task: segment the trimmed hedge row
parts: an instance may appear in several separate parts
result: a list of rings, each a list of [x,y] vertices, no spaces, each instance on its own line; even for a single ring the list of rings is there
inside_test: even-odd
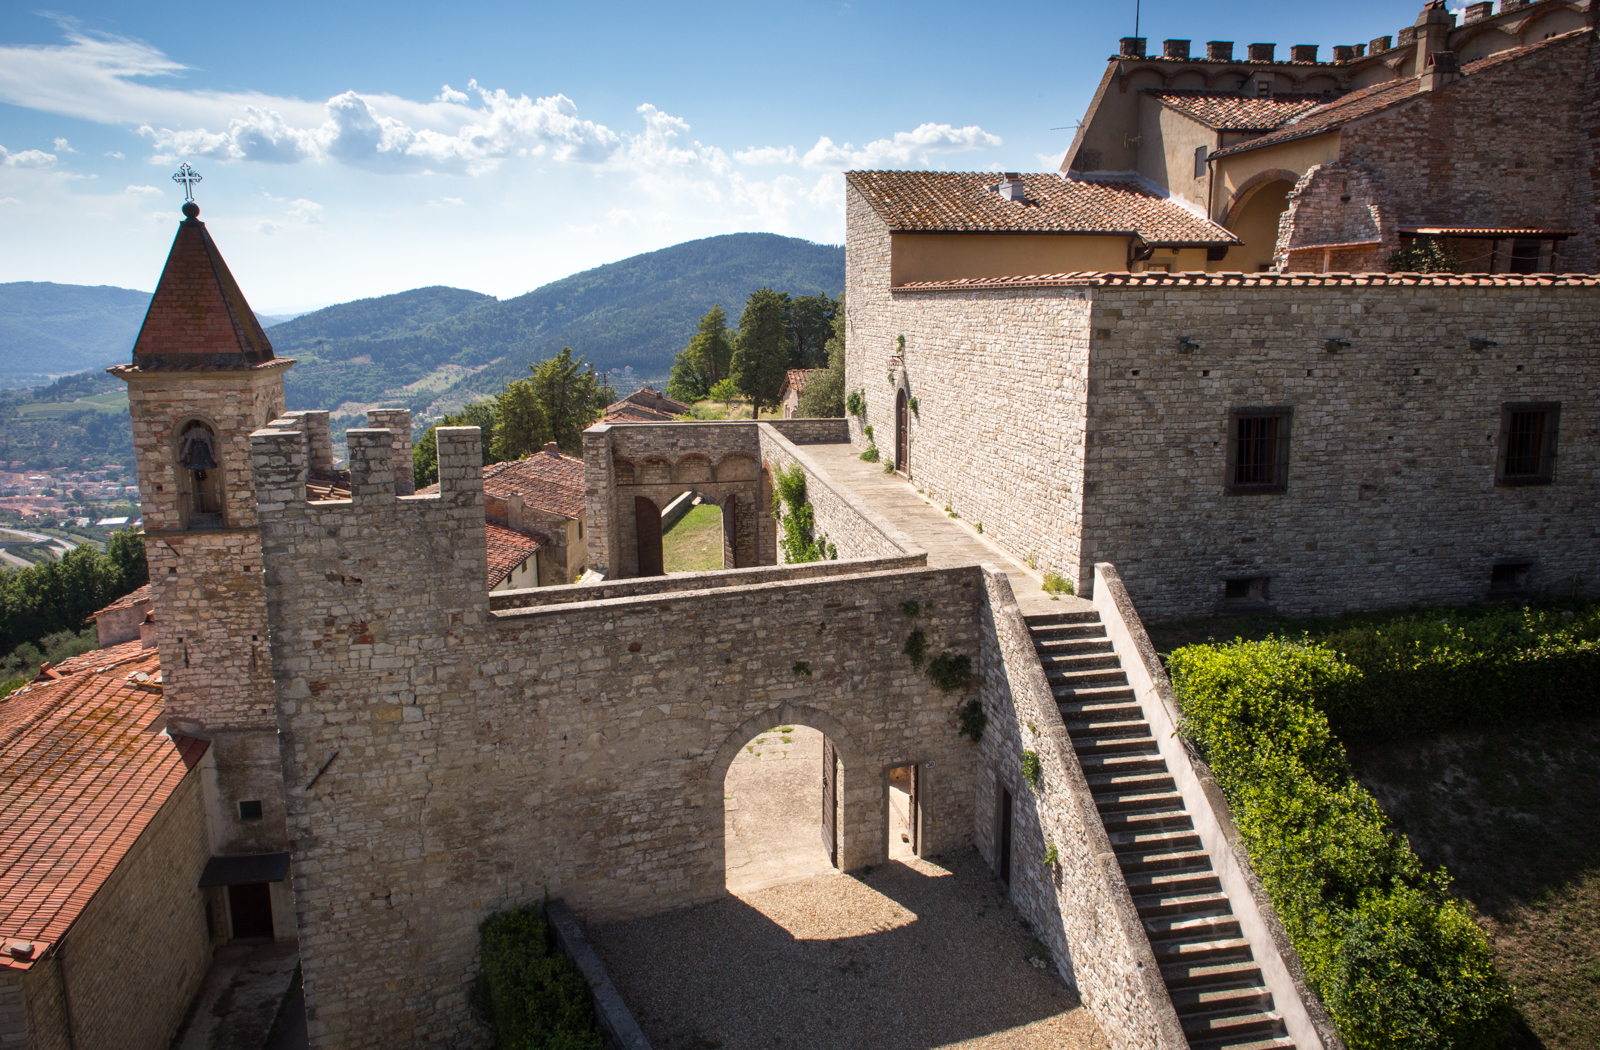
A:
[[[1315,986],[1352,1050],[1487,1050],[1499,1042],[1511,1019],[1510,989],[1491,964],[1489,944],[1461,902],[1450,895],[1444,872],[1426,872],[1404,838],[1392,831],[1376,801],[1353,777],[1322,702],[1357,695],[1363,673],[1327,645],[1271,639],[1187,647],[1173,652],[1168,665],[1184,717],[1181,732],[1201,749],[1228,800],[1251,859]]]
[[[1398,736],[1427,735],[1444,730],[1521,722],[1529,719],[1600,712],[1600,604],[1581,603],[1565,609],[1504,606],[1435,610],[1391,618],[1380,624],[1350,627],[1318,634],[1317,639],[1361,672],[1318,699],[1341,739],[1392,739]]]
[[[480,925],[481,975],[474,990],[474,1007],[494,1029],[496,1050],[603,1050],[604,1046],[597,1024],[588,984],[574,965],[555,947],[553,936],[539,906],[489,916]]]

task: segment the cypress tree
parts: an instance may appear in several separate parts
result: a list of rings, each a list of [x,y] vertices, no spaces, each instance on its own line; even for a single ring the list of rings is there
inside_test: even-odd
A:
[[[732,377],[742,393],[752,400],[752,418],[758,418],[762,406],[776,407],[790,359],[787,297],[766,286],[750,294],[741,317],[739,335],[731,363]]]

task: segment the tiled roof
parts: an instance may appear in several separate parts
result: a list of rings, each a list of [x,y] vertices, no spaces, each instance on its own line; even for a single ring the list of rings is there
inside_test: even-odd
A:
[[[0,938],[34,943],[34,960],[63,936],[205,752],[207,742],[185,737],[170,737],[156,726],[164,710],[161,690],[131,677],[158,673],[159,663],[153,649],[144,660],[100,673],[77,675],[62,681],[24,687],[0,703],[0,824],[6,831],[0,850]],[[25,970],[31,963],[0,954],[0,967]]]
[[[640,406],[669,414],[682,414],[689,411],[689,405],[668,396],[649,387],[642,387],[606,408],[606,412],[610,413],[630,405]]]
[[[802,393],[805,386],[811,376],[827,370],[825,369],[791,369],[787,371],[783,386],[780,391],[780,398],[791,389],[797,394]]]
[[[151,584],[146,584],[127,594],[88,616],[92,619],[106,613],[131,607],[141,602],[152,600]]]
[[[34,682],[54,680],[87,671],[104,669],[134,659],[156,652],[154,648],[146,648],[139,638],[115,645],[96,649],[66,659],[56,664],[44,664]]]
[[[1136,179],[1085,179],[1050,173],[1020,175],[1027,199],[1015,202],[1001,197],[995,188],[1000,176],[991,172],[857,171],[845,174],[848,181],[866,199],[891,230],[898,232],[995,232],[1139,235],[1148,243],[1210,245],[1241,243],[1227,231],[1163,196],[1151,183]]]
[[[487,587],[492,589],[504,580],[524,561],[550,542],[549,537],[537,532],[514,529],[503,523],[491,518],[486,520],[486,530],[488,550]]]
[[[1059,287],[1127,286],[1208,287],[1390,286],[1441,287],[1600,287],[1600,275],[1578,274],[1485,274],[1337,273],[1145,272],[1086,272],[909,283],[894,287],[896,292],[943,291]]]
[[[1420,77],[1389,81],[1351,92],[1335,100],[1313,108],[1268,135],[1215,151],[1212,157],[1224,157],[1267,146],[1326,133],[1352,121],[1409,100],[1420,93]],[[1558,35],[1531,45],[1508,49],[1462,66],[1462,76],[1469,77],[1520,59],[1537,50],[1567,42],[1591,30],[1581,29]],[[1446,84],[1442,90],[1448,91],[1451,85]]]
[[[236,370],[260,365],[274,360],[272,346],[206,229],[205,224],[192,217],[181,222],[133,350],[132,363],[142,370]]]
[[[1195,90],[1152,90],[1147,93],[1169,108],[1215,130],[1234,131],[1269,131],[1329,100],[1325,94],[1279,94],[1266,98],[1252,97],[1233,92],[1218,92]]]
[[[608,408],[600,423],[667,423],[679,421],[676,415],[660,411],[629,402],[621,402]]]
[[[513,494],[521,496],[525,506],[573,519],[581,519],[586,511],[583,459],[541,451],[524,459],[494,464],[484,467],[484,488],[486,493],[503,498]],[[435,483],[417,491],[419,496],[439,493],[439,485]]]

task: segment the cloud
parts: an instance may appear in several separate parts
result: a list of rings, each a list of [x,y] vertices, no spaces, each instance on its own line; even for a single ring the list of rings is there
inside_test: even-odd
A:
[[[53,140],[53,148],[59,153],[76,153],[78,151],[70,147],[67,138],[58,137]]]
[[[162,195],[163,191],[156,187],[148,185],[127,185],[125,192],[138,195]]]
[[[123,153],[119,151],[107,151],[103,155],[118,160],[126,159]]]
[[[957,128],[949,124],[924,123],[912,132],[897,132],[892,138],[874,140],[858,150],[849,143],[838,145],[825,135],[800,159],[803,166],[816,170],[843,170],[849,168],[926,167],[933,163],[930,154],[962,152],[997,147],[1002,144],[1001,138],[973,125]]]
[[[797,163],[800,157],[793,146],[777,147],[768,146],[737,151],[733,155],[735,160],[744,165],[757,166]]]
[[[14,153],[7,151],[4,147],[0,147],[0,164],[6,167],[29,168],[45,168],[53,166],[57,160],[56,155],[38,150],[26,150]]]
[[[306,224],[320,223],[323,208],[321,204],[305,199],[296,199],[285,212],[288,216]]]
[[[454,89],[448,84],[444,84],[442,88],[440,94],[433,100],[437,102],[463,104],[470,102],[470,96]]]

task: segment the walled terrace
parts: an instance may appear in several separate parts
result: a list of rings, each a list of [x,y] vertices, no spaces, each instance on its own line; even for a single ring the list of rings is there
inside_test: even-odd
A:
[[[467,1002],[477,963],[477,924],[487,913],[559,897],[586,923],[618,922],[725,897],[723,780],[735,754],[757,733],[786,722],[821,730],[838,754],[831,830],[845,872],[887,860],[890,768],[918,767],[920,852],[932,856],[978,844],[986,860],[1013,873],[1009,891],[1117,1047],[1183,1047],[1183,1029],[1089,796],[1058,710],[1037,692],[1044,675],[1027,639],[1007,569],[984,563],[987,543],[888,476],[847,469],[843,421],[597,426],[585,434],[591,565],[624,568],[598,583],[487,594],[481,447],[477,428],[439,428],[439,492],[422,496],[396,494],[392,435],[385,429],[348,431],[351,499],[307,502],[308,440],[303,420],[286,416],[251,435],[310,1040],[315,1047],[487,1046]],[[730,570],[637,578],[628,569],[626,522],[641,495],[652,503],[678,486],[703,487],[767,531],[772,471],[802,468],[818,527],[838,547],[839,559],[802,565],[738,564],[768,541],[735,530]],[[971,682],[945,693],[905,651],[912,632],[922,632],[928,653],[969,657]],[[995,818],[1002,783],[1016,800],[1015,869],[998,855]],[[1023,791],[1015,773],[1024,750],[1047,755],[1048,790]],[[989,719],[981,746],[960,735],[960,712],[975,700]],[[1063,856],[1053,875],[1038,865],[1049,841]]]

